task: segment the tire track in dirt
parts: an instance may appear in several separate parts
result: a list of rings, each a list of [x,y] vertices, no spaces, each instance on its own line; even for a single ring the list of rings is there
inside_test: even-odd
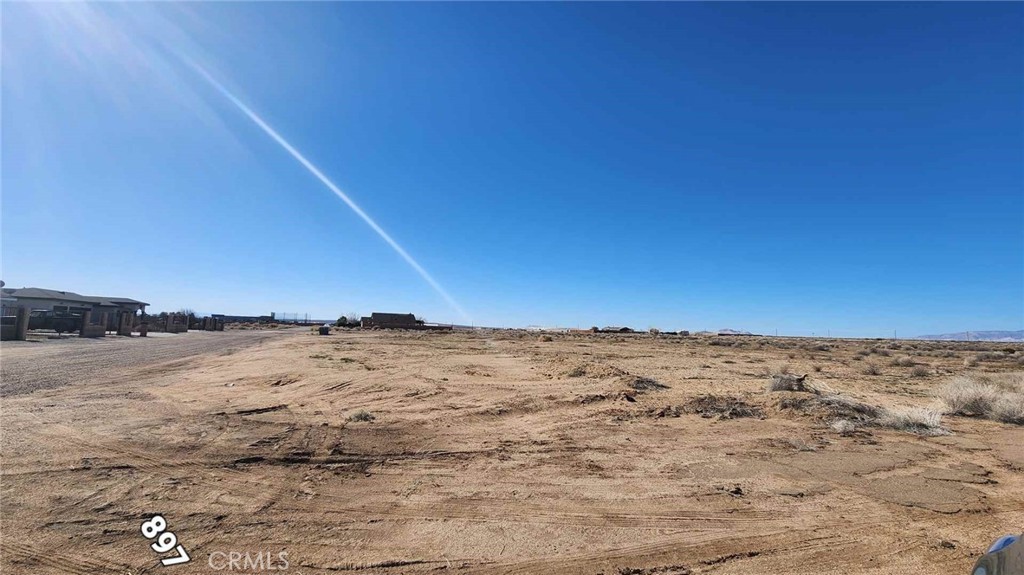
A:
[[[0,551],[3,555],[3,564],[9,566],[13,564],[32,565],[39,565],[59,569],[58,573],[80,575],[94,575],[98,573],[126,573],[132,567],[126,563],[104,560],[95,556],[83,556],[79,555],[71,558],[56,554],[50,549],[42,550],[30,545],[3,540],[0,544]]]
[[[605,573],[604,569],[618,569],[643,566],[653,568],[669,565],[692,565],[699,562],[711,564],[736,557],[757,556],[790,551],[802,546],[799,550],[833,548],[839,546],[859,543],[855,538],[836,535],[807,537],[819,530],[782,530],[745,536],[713,534],[687,535],[688,541],[672,540],[606,549],[569,557],[544,558],[482,568],[473,572],[480,575],[495,574],[510,575],[543,573],[584,574]]]

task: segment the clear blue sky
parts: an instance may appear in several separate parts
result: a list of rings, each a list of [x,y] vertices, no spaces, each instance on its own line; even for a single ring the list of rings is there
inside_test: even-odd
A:
[[[143,299],[156,311],[189,307],[208,313],[306,312],[324,318],[346,312],[411,311],[436,321],[465,320],[356,214],[186,62],[199,64],[301,152],[413,256],[479,325],[619,325],[690,330],[732,328],[767,333],[865,336],[1024,328],[1024,3],[855,3],[493,4],[190,3],[184,4],[10,4],[2,7],[2,274],[9,287],[34,286]]]

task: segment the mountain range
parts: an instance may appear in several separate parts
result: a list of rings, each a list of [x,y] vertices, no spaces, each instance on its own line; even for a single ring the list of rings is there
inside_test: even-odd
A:
[[[983,341],[1006,342],[1024,342],[1024,330],[1009,331],[1003,330],[990,330],[986,331],[971,331],[934,335],[925,335],[917,336],[911,339],[930,340],[963,341]]]

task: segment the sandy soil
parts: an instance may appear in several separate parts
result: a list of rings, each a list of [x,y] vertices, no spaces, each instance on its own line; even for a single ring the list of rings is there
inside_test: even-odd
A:
[[[866,426],[847,436],[831,431],[827,414],[808,407],[812,393],[764,391],[769,371],[810,372],[809,381],[878,406],[932,406],[934,390],[982,348],[1016,350],[973,370],[1017,371],[1024,346],[903,342],[845,342],[750,338],[554,335],[551,342],[530,333],[350,332],[323,337],[295,330],[220,347],[210,333],[205,354],[140,357],[135,365],[88,366],[72,384],[2,398],[2,573],[205,574],[227,572],[222,553],[274,556],[286,551],[289,573],[513,573],[610,575],[895,573],[964,574],[994,537],[1024,527],[1024,427],[946,415],[948,435],[928,436]],[[140,532],[141,522],[162,513],[193,561],[166,568]],[[77,364],[80,346],[66,345],[57,353],[31,352],[58,371]],[[3,345],[4,378],[29,353],[26,346]],[[889,364],[904,353],[928,366],[929,375],[912,378],[910,369]],[[881,375],[863,375],[866,363],[878,364]],[[365,409],[373,421],[351,418]]]

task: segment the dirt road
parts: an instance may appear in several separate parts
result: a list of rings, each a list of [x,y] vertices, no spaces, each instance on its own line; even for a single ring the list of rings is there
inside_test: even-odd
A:
[[[240,348],[260,344],[276,334],[273,330],[261,331],[193,332],[185,334],[158,334],[145,338],[125,338],[121,337],[89,338],[67,337],[63,339],[25,342],[15,341],[3,343],[3,361],[0,365],[0,396],[18,395],[44,389],[49,389],[87,380],[119,379],[132,369],[166,361],[185,359],[202,354]]]
[[[902,573],[963,574],[993,538],[1024,526],[1024,458],[1021,426],[961,417],[944,417],[945,435],[922,435],[866,425],[849,434],[832,431],[813,393],[764,391],[768,372],[809,372],[814,383],[878,406],[930,406],[935,388],[956,372],[977,350],[908,342],[803,342],[795,340],[554,335],[551,342],[528,333],[424,333],[350,332],[320,338],[305,332],[236,335],[213,333],[189,357],[155,354],[86,384],[43,389],[3,398],[1,566],[3,573],[209,574],[242,571],[244,557],[281,570],[283,552],[290,573],[418,574],[439,572],[609,575]],[[193,561],[168,568],[143,536],[139,525],[159,512]],[[3,346],[4,377],[30,383],[24,352]],[[927,376],[912,376],[909,368],[888,363],[891,354],[907,354],[929,369]],[[974,368],[994,372],[1021,369],[1008,355]],[[50,368],[73,372],[81,359],[49,354]],[[876,362],[878,375],[864,375],[866,362]]]

